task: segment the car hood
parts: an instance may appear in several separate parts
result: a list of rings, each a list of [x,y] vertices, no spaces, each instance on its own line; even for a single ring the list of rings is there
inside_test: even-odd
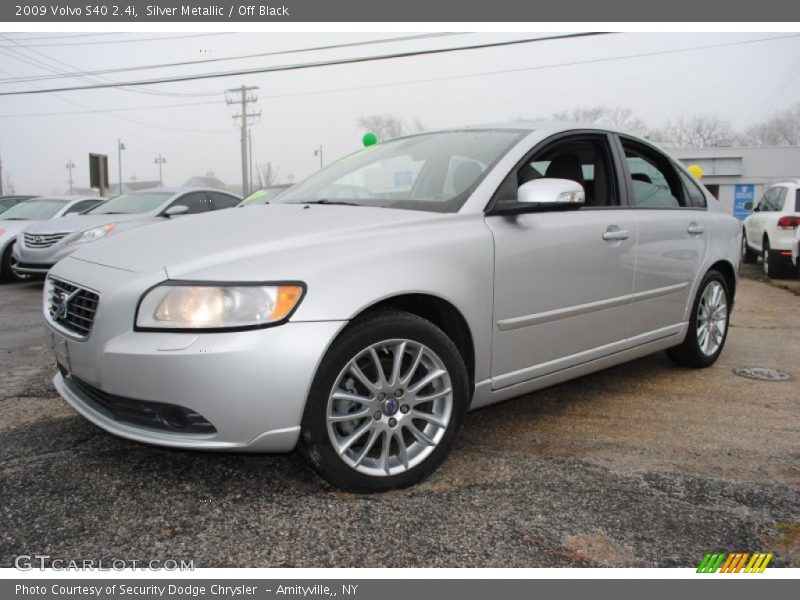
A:
[[[444,214],[393,209],[332,205],[302,205],[278,204],[253,206],[245,210],[228,209],[196,216],[175,218],[150,226],[110,236],[71,255],[77,259],[134,272],[149,272],[165,268],[172,279],[193,271],[231,262],[314,245],[322,246],[321,253],[330,244],[363,235],[376,236],[385,231],[386,241],[395,240],[401,235],[396,228],[400,225],[442,219]]]
[[[0,230],[4,230],[0,235],[0,250],[5,244],[5,243],[16,238],[23,230],[25,230],[33,224],[37,224],[42,223],[42,221],[20,220],[4,220],[0,219]]]
[[[147,214],[100,214],[96,215],[73,215],[44,221],[28,222],[33,224],[25,230],[29,233],[41,234],[64,233],[70,233],[89,230],[93,228],[112,223],[130,223],[136,221],[148,222],[160,220]]]

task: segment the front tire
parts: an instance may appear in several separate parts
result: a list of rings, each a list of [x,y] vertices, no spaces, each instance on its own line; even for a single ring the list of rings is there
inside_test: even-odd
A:
[[[462,358],[454,343],[436,326],[421,317],[400,311],[382,311],[354,322],[336,340],[324,358],[312,385],[304,414],[299,450],[321,477],[337,488],[358,493],[382,492],[415,484],[433,472],[447,456],[463,426],[470,400],[467,372]]]
[[[705,368],[711,366],[718,358],[726,341],[729,323],[730,292],[725,278],[718,271],[710,270],[701,281],[693,306],[688,330],[682,344],[666,351],[667,356],[674,362],[680,365],[697,368]]]
[[[750,248],[747,242],[746,233],[743,232],[742,241],[742,261],[746,264],[755,264],[758,258],[758,254]]]
[[[3,252],[1,260],[2,260],[2,265],[0,265],[0,280],[7,282],[12,282],[23,281],[24,278],[16,274],[13,270],[12,266],[14,263],[13,254],[14,242],[11,242]]]

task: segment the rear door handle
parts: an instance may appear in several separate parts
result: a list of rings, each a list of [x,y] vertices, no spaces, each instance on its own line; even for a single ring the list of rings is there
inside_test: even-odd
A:
[[[609,241],[619,241],[628,239],[630,234],[629,231],[620,229],[617,225],[609,226],[602,236],[604,240]]]
[[[704,233],[705,229],[705,227],[696,223],[692,222],[688,227],[687,229],[688,233],[693,234],[700,234]]]

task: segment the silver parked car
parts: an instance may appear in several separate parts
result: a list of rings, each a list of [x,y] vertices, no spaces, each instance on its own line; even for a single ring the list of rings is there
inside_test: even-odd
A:
[[[177,448],[265,452],[300,451],[324,478],[343,489],[375,492],[413,484],[434,470],[451,450],[469,411],[662,350],[679,364],[704,368],[714,363],[724,346],[737,280],[741,227],[677,162],[643,139],[602,129],[553,123],[513,123],[415,135],[366,148],[337,162],[283,193],[275,203],[184,220],[175,220],[118,235],[79,250],[50,271],[44,295],[44,312],[59,370],[54,381],[59,393],[84,417],[117,436]]]
[[[45,274],[59,261],[88,243],[97,241],[109,235],[158,222],[166,218],[192,214],[198,214],[237,206],[241,199],[233,194],[213,189],[189,188],[156,188],[120,195],[84,214],[53,222],[38,223],[27,228],[14,250],[15,272],[20,275]]]
[[[17,281],[20,277],[14,272],[15,260],[13,252],[20,233],[28,227],[36,226],[40,222],[45,222],[56,219],[60,221],[69,215],[78,214],[102,203],[105,199],[100,197],[82,196],[51,196],[53,197],[28,198],[5,210],[0,217],[0,279],[7,281]]]

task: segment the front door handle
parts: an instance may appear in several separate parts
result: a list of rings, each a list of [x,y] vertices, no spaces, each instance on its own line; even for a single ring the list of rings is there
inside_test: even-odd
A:
[[[690,223],[687,229],[688,233],[693,234],[700,234],[704,233],[705,229],[705,227],[694,222]]]
[[[625,240],[629,238],[629,231],[620,229],[617,225],[609,226],[602,236],[604,240],[609,241],[618,241]]]

